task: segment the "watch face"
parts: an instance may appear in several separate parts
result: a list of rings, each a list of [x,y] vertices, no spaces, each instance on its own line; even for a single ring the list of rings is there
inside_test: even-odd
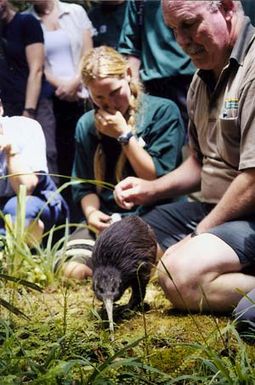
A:
[[[123,144],[127,144],[132,136],[133,136],[133,134],[131,131],[127,133],[119,136],[117,140],[118,140],[119,143]]]

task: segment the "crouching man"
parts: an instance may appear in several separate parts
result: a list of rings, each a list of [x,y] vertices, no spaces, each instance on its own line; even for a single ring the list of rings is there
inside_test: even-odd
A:
[[[164,19],[166,24],[174,30],[177,41],[199,69],[194,77],[189,90],[188,97],[190,156],[178,169],[154,181],[148,181],[131,177],[120,182],[115,189],[116,200],[121,207],[130,208],[136,204],[148,204],[163,199],[172,198],[201,189],[201,202],[182,202],[159,205],[143,217],[153,228],[164,255],[159,265],[159,280],[166,295],[175,307],[182,309],[229,311],[237,304],[241,297],[240,292],[246,293],[255,287],[255,278],[249,269],[255,262],[255,107],[254,103],[255,85],[255,31],[248,18],[244,16],[240,1],[230,0],[210,1],[162,0]]]

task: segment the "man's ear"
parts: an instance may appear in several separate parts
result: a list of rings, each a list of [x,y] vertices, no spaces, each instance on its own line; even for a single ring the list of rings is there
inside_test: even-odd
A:
[[[126,72],[128,82],[130,82],[132,77],[132,71],[131,67],[128,67],[127,70],[127,74]]]
[[[235,5],[233,0],[222,0],[221,3],[221,8],[224,12],[225,19],[228,20],[232,18],[233,14],[233,10],[235,9]]]

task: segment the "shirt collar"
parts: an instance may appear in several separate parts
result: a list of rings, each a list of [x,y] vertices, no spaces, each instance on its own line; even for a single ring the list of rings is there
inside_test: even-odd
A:
[[[251,43],[255,36],[255,29],[251,23],[249,18],[245,16],[243,24],[239,33],[239,35],[231,53],[230,59],[237,61],[239,65],[242,65],[247,52],[249,48]]]
[[[249,17],[245,16],[244,19],[243,24],[240,31],[237,39],[232,50],[229,60],[229,66],[242,65],[247,52],[249,48],[251,43],[255,37],[255,29],[251,23]],[[214,78],[212,70],[203,70],[198,70],[198,75],[205,83],[210,84]]]

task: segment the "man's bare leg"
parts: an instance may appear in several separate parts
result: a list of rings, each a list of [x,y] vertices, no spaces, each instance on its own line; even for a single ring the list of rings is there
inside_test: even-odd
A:
[[[255,287],[255,276],[244,274],[241,271],[243,267],[240,262],[238,257],[232,248],[219,238],[211,234],[206,233],[192,238],[188,237],[167,250],[158,265],[159,271],[159,281],[168,299],[172,302],[175,307],[182,309],[188,309],[197,311],[204,310],[227,311],[232,309],[238,302],[242,296],[237,290],[238,289],[245,293],[248,292]],[[165,267],[169,273],[170,274],[166,274]]]

